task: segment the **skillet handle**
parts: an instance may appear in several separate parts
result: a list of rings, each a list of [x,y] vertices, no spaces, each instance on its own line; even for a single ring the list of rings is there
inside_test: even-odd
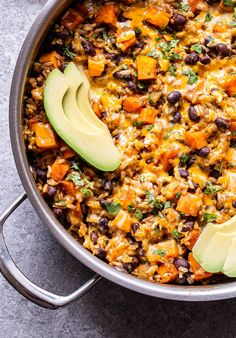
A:
[[[64,306],[78,299],[82,296],[101,280],[102,277],[96,274],[89,280],[78,289],[74,292],[67,296],[62,296],[51,293],[39,287],[29,280],[17,267],[13,261],[7,248],[4,237],[3,231],[4,223],[12,213],[28,196],[24,193],[15,200],[12,204],[0,217],[0,270],[4,276],[13,287],[20,293],[25,297],[36,304],[49,309],[56,309],[60,307]]]

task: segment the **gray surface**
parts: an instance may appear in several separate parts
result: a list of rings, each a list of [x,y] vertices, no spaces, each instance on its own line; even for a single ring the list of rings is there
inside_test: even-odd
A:
[[[122,288],[107,281],[103,281],[80,300],[66,308],[55,311],[42,309],[26,300],[20,295],[0,276],[0,337],[31,337],[83,337],[94,338],[107,337],[187,337],[236,337],[236,300],[231,300],[214,303],[189,303],[168,301],[147,297]],[[62,293],[66,293],[75,289],[91,273],[66,252],[51,236],[27,200],[15,213],[8,222],[6,229],[6,235],[10,250],[17,263],[22,269],[26,275],[39,285],[49,290]],[[0,209],[1,212],[12,200],[22,192],[22,187],[16,171],[11,153],[8,129],[8,101],[11,78],[18,51],[33,20],[44,4],[46,0],[0,0],[0,88],[1,92],[0,101]]]

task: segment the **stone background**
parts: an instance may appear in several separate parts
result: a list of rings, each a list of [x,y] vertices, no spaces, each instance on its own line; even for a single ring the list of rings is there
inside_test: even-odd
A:
[[[0,337],[13,338],[66,337],[97,338],[170,337],[208,337],[221,338],[236,337],[236,300],[221,301],[213,303],[190,303],[161,300],[141,295],[115,285],[110,282],[104,280],[80,300],[65,308],[54,311],[43,309],[31,303],[20,295],[0,276]],[[40,220],[27,200],[14,214],[7,223],[6,230],[6,236],[10,251],[16,262],[26,275],[39,285],[51,291],[62,293],[67,293],[75,289],[92,273],[72,257],[55,241]],[[0,132],[0,212],[23,191],[15,166],[11,152],[8,128],[8,103],[11,78],[19,49],[34,19],[44,5],[45,0],[0,0]]]

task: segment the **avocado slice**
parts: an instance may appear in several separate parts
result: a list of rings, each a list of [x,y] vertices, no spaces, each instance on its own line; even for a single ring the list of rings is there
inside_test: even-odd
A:
[[[97,129],[96,130],[88,127],[88,123],[85,118],[78,120],[78,123],[71,122],[65,114],[63,107],[63,102],[68,90],[70,86],[64,75],[58,69],[54,69],[49,75],[46,81],[43,98],[45,110],[48,118],[53,127],[58,135],[73,149],[87,162],[96,168],[103,171],[113,171],[117,169],[120,164],[120,154],[114,144],[111,136],[109,132],[103,128]]]
[[[86,117],[89,121],[95,125],[100,128],[106,128],[106,126],[97,116],[94,112],[90,105],[89,96],[90,84],[86,76],[81,68],[77,68],[81,75],[83,79],[83,82],[81,86],[79,91],[77,93],[77,101],[78,105],[81,110],[82,111],[86,111]]]
[[[83,128],[92,131],[96,132],[102,128],[88,119],[87,115],[88,107],[83,104],[84,98],[82,99],[80,107],[77,103],[77,92],[81,92],[81,86],[84,81],[84,77],[82,76],[82,72],[78,70],[77,66],[72,62],[64,69],[64,75],[69,84],[69,87],[65,96],[64,95],[63,104],[64,111],[66,115],[75,125],[80,125],[83,121]],[[101,122],[108,134],[109,132],[107,126]],[[96,116],[94,112],[92,113]],[[90,105],[90,109],[92,109]]]
[[[211,272],[222,272],[231,277],[236,277],[236,265],[234,265],[236,253],[236,245],[234,242],[236,239],[236,216],[227,221],[222,224],[213,224],[209,223],[205,228],[192,249],[193,255],[196,260],[206,271]]]
[[[236,235],[232,240],[225,262],[223,267],[222,272],[223,273],[229,277],[236,277]]]

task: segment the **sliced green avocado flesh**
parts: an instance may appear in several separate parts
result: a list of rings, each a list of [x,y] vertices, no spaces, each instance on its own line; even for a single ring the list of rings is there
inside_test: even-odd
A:
[[[77,92],[81,92],[81,86],[83,83],[84,79],[81,72],[79,71],[77,67],[74,63],[70,63],[64,70],[64,75],[69,84],[69,87],[63,100],[63,108],[66,115],[71,121],[74,124],[82,128],[91,132],[98,132],[101,128],[87,118],[87,109],[86,105],[85,107],[82,101],[80,108],[77,102]],[[105,124],[104,124],[108,133],[110,132]]]
[[[236,216],[235,216],[223,224],[208,224],[203,231],[193,248],[193,255],[196,260],[206,271],[215,273],[216,272],[222,272],[228,276],[232,277],[236,277],[236,243],[235,245],[236,237]]]
[[[77,93],[77,102],[80,109],[84,112],[86,111],[86,117],[89,121],[95,125],[100,128],[107,128],[107,127],[97,116],[94,112],[90,105],[89,96],[90,84],[88,80],[83,71],[84,70],[78,69],[83,79],[83,82],[80,88]]]
[[[44,92],[44,105],[47,116],[50,122],[58,135],[88,163],[100,170],[105,171],[113,171],[117,169],[120,164],[120,154],[114,144],[110,133],[103,129],[98,129],[96,131],[89,129],[85,129],[82,122],[81,125],[71,122],[65,114],[62,103],[69,88],[69,84],[64,75],[58,69],[54,69],[49,75],[46,81]]]

